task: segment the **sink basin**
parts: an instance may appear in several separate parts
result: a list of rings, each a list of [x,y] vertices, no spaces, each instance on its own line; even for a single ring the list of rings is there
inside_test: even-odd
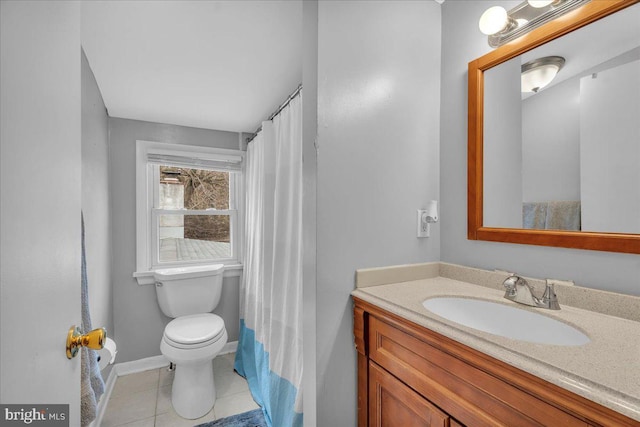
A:
[[[516,340],[542,344],[566,346],[580,346],[590,342],[589,337],[577,329],[563,322],[541,314],[511,306],[490,301],[457,297],[436,297],[425,300],[422,305],[431,312],[450,321],[478,330],[499,336]]]

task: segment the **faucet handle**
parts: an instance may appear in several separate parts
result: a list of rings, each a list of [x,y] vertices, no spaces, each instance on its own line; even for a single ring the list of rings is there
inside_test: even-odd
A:
[[[503,285],[506,289],[506,293],[505,296],[508,296],[507,295],[512,297],[516,295],[517,291],[516,290],[516,284],[522,279],[514,273],[511,273],[511,274],[508,278],[503,281]]]
[[[549,279],[546,279],[546,285],[544,293],[542,297],[541,301],[547,308],[555,310],[560,310],[560,308],[557,297],[556,292],[555,294],[554,284],[550,283]]]
[[[514,273],[510,273],[510,276],[506,278],[503,282],[503,286],[507,288],[514,288],[517,282],[520,278]]]

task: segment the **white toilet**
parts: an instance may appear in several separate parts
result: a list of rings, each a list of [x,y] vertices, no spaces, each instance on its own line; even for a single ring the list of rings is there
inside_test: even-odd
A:
[[[171,397],[174,410],[183,418],[192,419],[200,418],[211,410],[216,400],[216,393],[213,375],[213,360],[227,342],[228,338],[223,319],[211,312],[219,303],[221,294],[224,265],[216,265],[162,269],[154,272],[158,302],[163,313],[174,319],[166,326],[160,348],[163,355],[176,365]]]

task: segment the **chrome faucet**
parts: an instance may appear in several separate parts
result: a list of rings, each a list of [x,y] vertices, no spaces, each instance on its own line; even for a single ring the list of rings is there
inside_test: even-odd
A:
[[[534,295],[533,288],[525,279],[514,274],[504,280],[503,285],[505,286],[506,290],[504,298],[518,303],[536,307],[554,310],[559,310],[560,308],[554,288],[553,284],[546,280],[546,287],[544,292],[542,298],[538,298]]]

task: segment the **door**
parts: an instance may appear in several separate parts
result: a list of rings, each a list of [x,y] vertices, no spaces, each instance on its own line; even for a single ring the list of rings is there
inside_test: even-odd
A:
[[[80,223],[80,142],[81,122],[80,69],[80,4],[76,2],[43,2],[1,1],[0,9],[0,234],[0,404],[23,404],[26,412],[30,405],[70,404],[69,426],[80,426],[80,357],[68,361],[65,352],[66,333],[72,324],[80,325],[81,244]]]
[[[373,362],[369,362],[369,427],[444,427],[449,425],[449,417],[420,395],[382,368]]]

